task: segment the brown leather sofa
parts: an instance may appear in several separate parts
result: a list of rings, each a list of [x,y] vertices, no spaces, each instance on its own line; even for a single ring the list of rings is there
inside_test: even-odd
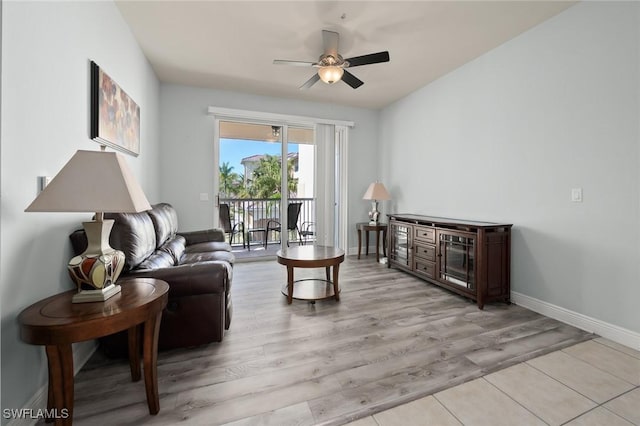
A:
[[[114,219],[114,224],[110,237],[111,246],[125,253],[125,265],[119,281],[129,277],[151,277],[166,281],[169,285],[169,298],[167,308],[163,311],[159,337],[159,349],[194,346],[212,342],[222,341],[225,329],[229,328],[232,314],[231,289],[234,256],[221,228],[190,232],[178,232],[178,222],[176,210],[167,203],[153,205],[150,211],[131,214],[125,213],[105,214],[105,219]],[[101,346],[109,356],[123,356],[127,350],[126,334],[122,333],[101,339]],[[86,249],[87,241],[83,230],[77,230],[70,236],[74,250],[78,254]]]

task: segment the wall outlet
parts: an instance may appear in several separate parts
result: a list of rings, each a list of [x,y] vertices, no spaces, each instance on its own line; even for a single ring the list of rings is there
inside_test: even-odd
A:
[[[209,194],[207,193],[200,193],[200,197],[199,195],[200,201],[209,201]]]
[[[582,202],[583,200],[582,188],[572,188],[571,193],[571,201],[574,202]]]

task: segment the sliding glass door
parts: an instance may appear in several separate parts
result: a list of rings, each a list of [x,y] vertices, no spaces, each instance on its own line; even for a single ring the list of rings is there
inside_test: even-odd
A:
[[[248,257],[274,256],[278,248],[287,244],[312,244],[315,239],[315,157],[314,132],[312,128],[289,126],[284,123],[261,123],[225,120],[216,120],[218,126],[215,147],[219,173],[217,177],[218,191],[215,214],[218,220],[218,226],[225,230],[227,238],[239,258]]]

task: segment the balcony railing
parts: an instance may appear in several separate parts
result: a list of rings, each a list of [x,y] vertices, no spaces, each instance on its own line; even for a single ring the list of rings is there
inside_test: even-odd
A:
[[[266,229],[267,223],[271,220],[281,222],[283,230],[286,230],[286,223],[282,223],[280,211],[280,199],[250,198],[220,198],[220,203],[225,203],[229,205],[232,224],[244,222],[245,240],[249,242],[249,237],[248,233],[252,233],[250,237],[253,243],[264,242],[263,238],[267,238],[267,243],[274,243],[280,241],[280,233],[276,232],[272,232],[265,236],[266,232],[254,233],[250,231],[257,229]],[[298,228],[301,232],[306,231],[312,231],[313,235],[302,235],[302,242],[305,243],[315,240],[315,198],[289,198],[288,203],[302,203],[300,212],[297,223]],[[301,236],[294,232],[288,232],[290,242],[300,242]],[[242,240],[236,237],[233,242],[232,246],[242,245]]]

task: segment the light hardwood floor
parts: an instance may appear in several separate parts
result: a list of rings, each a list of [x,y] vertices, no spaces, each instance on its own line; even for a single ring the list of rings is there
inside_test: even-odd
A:
[[[320,301],[313,305],[299,300],[288,306],[280,291],[287,278],[285,268],[274,261],[241,263],[235,266],[232,292],[234,308],[232,323],[222,342],[194,348],[160,352],[158,366],[161,411],[156,417],[148,415],[143,382],[130,382],[128,362],[107,360],[97,353],[77,376],[74,420],[76,424],[188,424],[285,425],[344,424],[438,392],[547,353],[591,339],[593,335],[514,305],[490,304],[480,311],[473,302],[404,273],[376,263],[373,256],[359,260],[349,255],[340,270],[341,301]],[[324,269],[308,270],[296,269],[296,278],[324,277]]]

